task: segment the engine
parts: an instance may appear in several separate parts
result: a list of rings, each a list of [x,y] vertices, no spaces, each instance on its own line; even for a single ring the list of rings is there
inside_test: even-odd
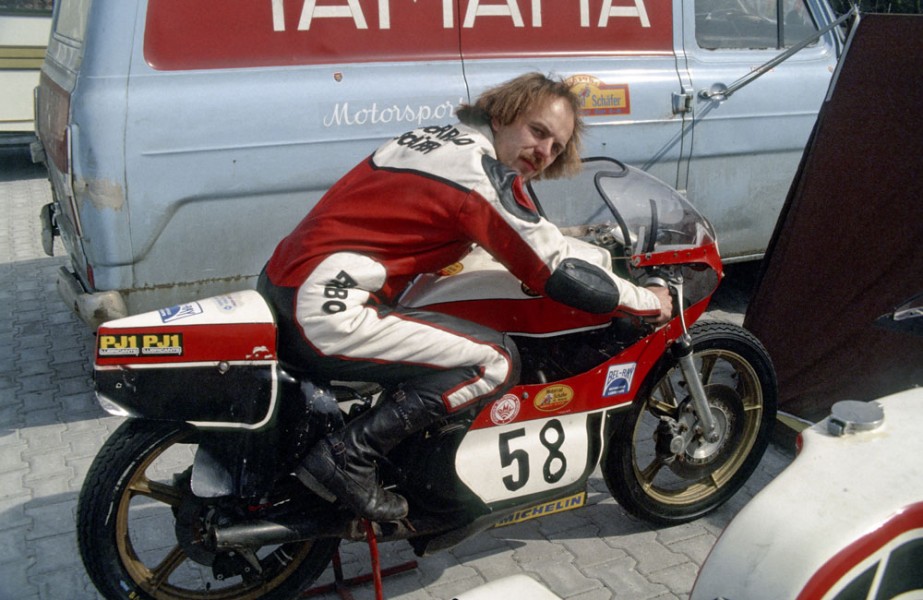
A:
[[[607,327],[547,337],[511,336],[516,343],[520,353],[522,364],[520,383],[525,384],[544,383],[565,379],[587,371],[599,365],[640,339],[649,332],[649,327],[636,319],[626,317],[612,320]]]

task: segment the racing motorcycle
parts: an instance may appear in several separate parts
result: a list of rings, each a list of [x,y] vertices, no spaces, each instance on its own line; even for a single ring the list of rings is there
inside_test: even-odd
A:
[[[89,471],[78,500],[77,521],[80,555],[93,582],[106,598],[195,599],[292,598],[310,586],[334,560],[341,540],[408,541],[420,557],[452,546],[489,527],[583,505],[588,479],[598,466],[614,498],[626,511],[657,524],[679,524],[717,509],[741,487],[758,464],[767,445],[776,413],[777,385],[772,362],[757,338],[732,323],[699,321],[723,275],[715,233],[705,218],[677,191],[644,172],[611,159],[587,159],[582,174],[570,180],[534,182],[528,190],[543,214],[562,229],[582,256],[638,283],[665,282],[674,294],[675,318],[658,328],[630,316],[587,314],[547,299],[527,288],[477,247],[461,262],[417,279],[400,298],[406,306],[456,315],[512,334],[522,357],[519,382],[505,396],[406,438],[378,467],[383,485],[408,499],[410,515],[402,521],[369,524],[334,501],[311,493],[291,473],[305,453],[318,439],[364,412],[392,390],[361,382],[313,381],[277,352],[274,315],[257,291],[246,290],[108,322],[98,329],[95,362],[96,393],[104,410],[127,418],[104,444]]]

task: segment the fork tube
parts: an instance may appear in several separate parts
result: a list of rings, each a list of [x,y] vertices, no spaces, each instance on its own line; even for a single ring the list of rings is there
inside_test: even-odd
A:
[[[716,421],[711,411],[701,379],[693,360],[693,351],[692,338],[688,331],[684,316],[683,295],[683,281],[681,276],[677,276],[670,282],[675,297],[683,333],[670,348],[679,365],[693,401],[694,408],[702,427],[705,439],[709,442],[715,442],[718,438]]]
[[[704,437],[709,442],[717,441],[716,421],[711,411],[701,379],[693,360],[693,349],[689,333],[684,333],[673,345],[671,351],[678,362],[688,387],[696,414],[702,426]]]

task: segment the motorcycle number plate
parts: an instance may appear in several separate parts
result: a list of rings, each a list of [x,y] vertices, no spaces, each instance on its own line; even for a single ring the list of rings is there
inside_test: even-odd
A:
[[[457,454],[456,467],[459,478],[487,504],[562,488],[577,482],[593,468],[590,458],[588,412],[472,430],[464,439]]]

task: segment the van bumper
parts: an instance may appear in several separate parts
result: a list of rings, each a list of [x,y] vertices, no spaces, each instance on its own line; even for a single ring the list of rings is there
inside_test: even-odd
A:
[[[101,324],[107,321],[127,316],[128,312],[123,298],[118,292],[112,291],[89,293],[85,291],[82,285],[73,273],[62,266],[58,271],[56,285],[59,294],[66,304],[73,309],[78,316],[94,330]]]

